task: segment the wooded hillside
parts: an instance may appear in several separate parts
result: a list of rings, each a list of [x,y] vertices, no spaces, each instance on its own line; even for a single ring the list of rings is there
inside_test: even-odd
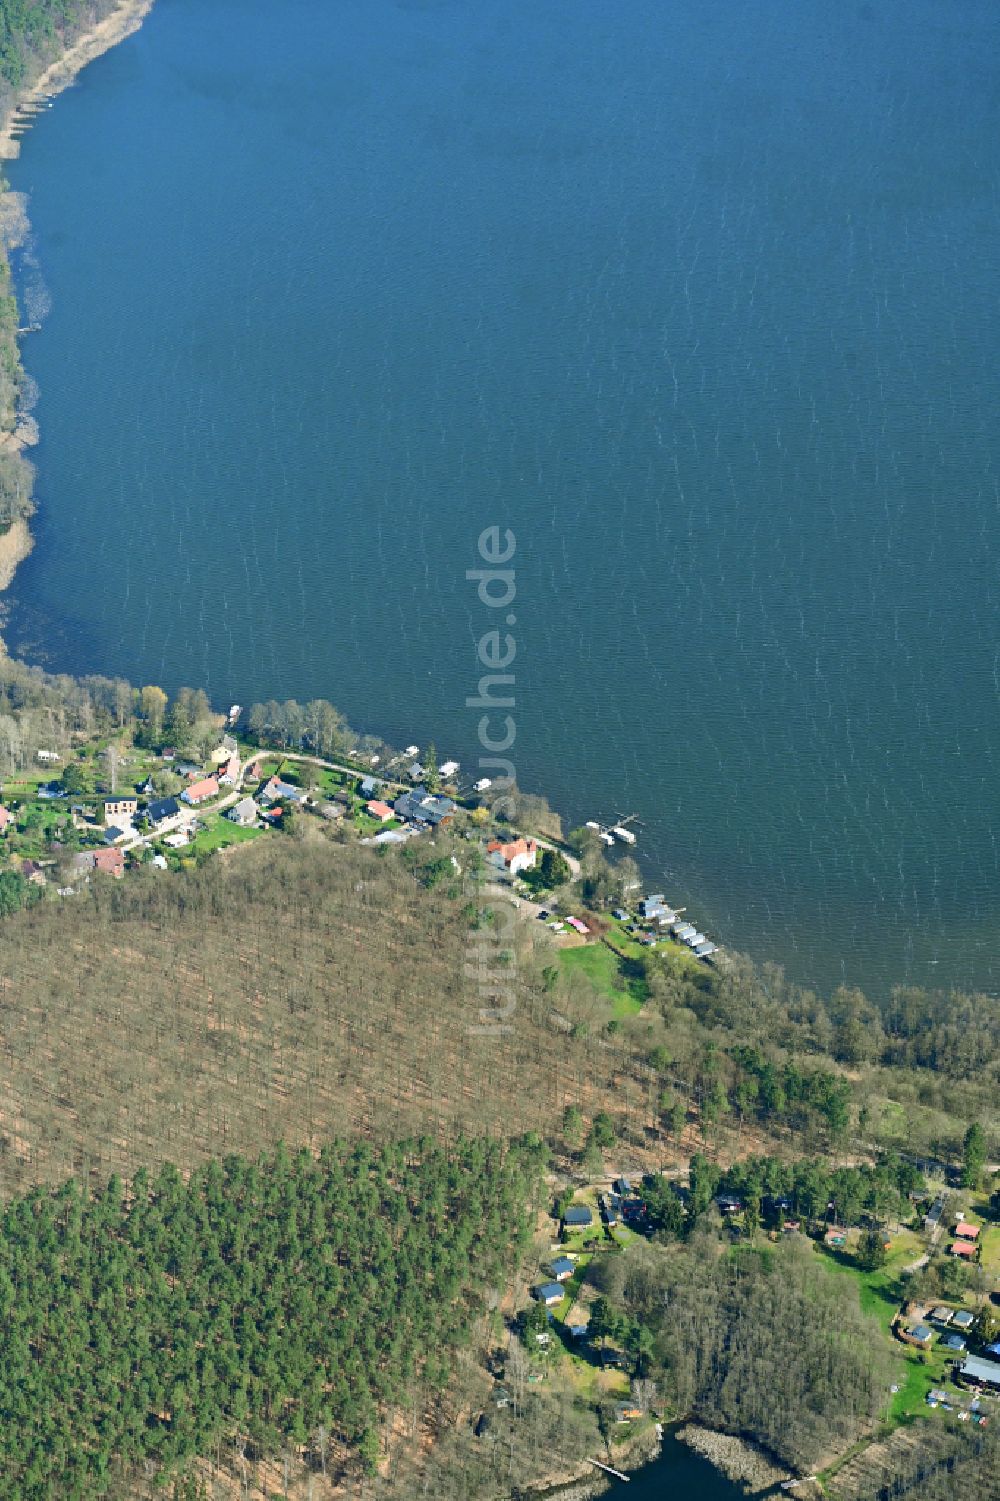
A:
[[[568,1098],[598,1110],[612,1091],[613,1052],[568,1035],[550,1024],[551,1003],[534,981],[530,955],[516,978],[517,1022],[503,1035],[480,1035],[477,984],[465,974],[472,938],[458,880],[428,890],[399,857],[363,848],[275,839],[177,876],[153,870],[118,883],[96,881],[81,895],[40,905],[5,920],[0,957],[0,1194],[33,1184],[118,1171],[127,1176],[171,1158],[181,1166],[236,1150],[250,1155],[278,1139],[317,1147],[334,1135],[357,1133],[381,1140],[434,1131],[446,1138],[461,1129],[508,1137],[529,1129],[556,1130]]]

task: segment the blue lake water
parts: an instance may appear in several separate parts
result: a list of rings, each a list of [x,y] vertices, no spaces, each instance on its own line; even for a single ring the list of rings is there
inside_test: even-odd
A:
[[[34,233],[20,281],[44,326],[24,344],[41,426],[36,551],[14,581],[4,631],[11,647],[54,668],[208,687],[216,701],[328,696],[359,726],[475,762],[475,640],[495,622],[465,577],[484,526],[510,527],[517,539],[515,762],[523,786],[546,791],[572,822],[636,812],[649,876],[716,935],[809,981],[1000,986],[1000,584],[1000,440],[996,418],[1000,233],[1000,10],[993,0],[798,0],[635,0],[628,8],[583,0],[159,0],[142,31],[90,67],[33,129],[9,175],[28,195]]]
[[[628,1482],[615,1482],[605,1496],[605,1501],[688,1501],[692,1497],[698,1497],[700,1501],[741,1501],[747,1494],[743,1487],[729,1480],[706,1460],[675,1438],[674,1431],[667,1429],[659,1456],[653,1463],[632,1473]]]

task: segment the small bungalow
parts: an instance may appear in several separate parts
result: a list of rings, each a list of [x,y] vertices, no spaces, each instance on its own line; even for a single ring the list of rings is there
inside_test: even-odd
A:
[[[955,1310],[944,1305],[940,1305],[932,1309],[930,1317],[936,1324],[946,1325],[950,1324]]]
[[[619,1222],[621,1205],[616,1195],[602,1195],[599,1202],[601,1211],[606,1223],[610,1227],[616,1226]]]
[[[967,1349],[967,1344],[964,1338],[957,1334],[953,1333],[945,1336],[942,1340],[942,1347],[954,1353],[965,1353]]]
[[[554,1259],[548,1268],[556,1282],[561,1283],[571,1278],[575,1270],[575,1263],[566,1256]]]
[[[626,1423],[640,1419],[643,1415],[643,1409],[630,1402],[622,1402],[615,1405],[615,1423]]]
[[[934,1338],[934,1331],[927,1324],[918,1324],[911,1326],[897,1327],[897,1334],[902,1341],[923,1349],[930,1349]]]
[[[556,1307],[566,1295],[564,1290],[558,1281],[552,1281],[541,1284],[533,1290],[533,1296],[547,1308]]]
[[[379,780],[371,776],[364,776],[361,781],[359,787],[360,795],[365,798],[369,799],[373,798],[380,789],[382,784]]]
[[[967,1331],[972,1328],[975,1321],[975,1316],[969,1309],[960,1309],[954,1315],[952,1321],[953,1325],[957,1328]]]
[[[512,842],[492,841],[487,846],[487,854],[491,863],[514,874],[526,869],[533,868],[536,862],[538,845],[535,840],[520,837]]]
[[[247,796],[228,809],[224,815],[228,820],[241,827],[254,827],[257,821],[258,813],[257,805],[252,797]]]
[[[977,1247],[976,1243],[965,1239],[953,1241],[949,1249],[951,1254],[960,1257],[967,1259],[971,1259],[975,1257],[977,1251]]]
[[[181,793],[181,800],[192,806],[197,806],[218,795],[219,791],[219,784],[216,777],[211,776],[194,782]]]
[[[966,1239],[970,1241],[975,1241],[979,1235],[979,1227],[963,1219],[956,1224],[954,1234],[958,1237]]]
[[[593,1223],[593,1212],[588,1206],[580,1204],[568,1206],[563,1217],[563,1222],[567,1229],[576,1229],[589,1228]]]
[[[125,872],[125,859],[124,852],[117,847],[95,851],[93,857],[93,868],[98,872],[110,875],[117,879],[121,879]]]
[[[622,1197],[627,1197],[631,1195],[633,1191],[629,1178],[621,1176],[614,1181],[613,1186],[614,1192]]]
[[[393,819],[394,815],[393,809],[381,800],[371,800],[366,805],[365,810],[368,815],[380,823],[384,823]]]
[[[934,1201],[923,1222],[925,1231],[932,1232],[938,1229],[945,1210],[945,1200],[943,1196],[939,1196]]]
[[[539,1285],[533,1289],[533,1295],[535,1299],[546,1307],[553,1307],[561,1303],[565,1295],[561,1286],[556,1282],[550,1282]]]
[[[0,834],[5,833],[10,826],[15,823],[14,815],[4,806],[0,804]]]
[[[715,1202],[721,1213],[728,1215],[742,1212],[745,1204],[739,1195],[722,1193],[716,1196]]]

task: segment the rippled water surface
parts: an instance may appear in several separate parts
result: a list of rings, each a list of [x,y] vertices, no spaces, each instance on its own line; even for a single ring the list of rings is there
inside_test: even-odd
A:
[[[626,7],[586,0],[160,0],[140,33],[91,67],[33,130],[9,175],[30,197],[34,235],[21,284],[47,316],[24,350],[40,392],[38,548],[15,580],[6,632],[12,646],[53,667],[207,686],[218,701],[327,695],[357,724],[473,762],[475,638],[493,622],[465,578],[481,528],[495,522],[517,534],[515,762],[524,785],[546,789],[573,821],[636,812],[649,872],[715,934],[816,982],[1000,984],[998,852],[1000,457],[997,423],[1000,9],[992,1],[638,0]]]

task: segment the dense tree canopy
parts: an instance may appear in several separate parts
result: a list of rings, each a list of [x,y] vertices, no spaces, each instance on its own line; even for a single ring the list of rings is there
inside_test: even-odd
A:
[[[9,1204],[0,1221],[0,1466],[4,1494],[22,1498],[100,1496],[110,1473],[147,1461],[166,1472],[235,1433],[263,1452],[274,1452],[283,1440],[300,1445],[320,1426],[371,1459],[380,1411],[417,1387],[440,1386],[477,1310],[507,1277],[512,1253],[524,1244],[542,1157],[536,1144],[463,1140],[448,1152],[423,1139],[377,1151],[338,1144],[292,1156],[282,1147],[257,1160],[210,1160],[187,1181],[169,1164],[151,1181],[141,1172],[128,1189],[114,1176],[97,1196],[85,1196],[72,1180],[55,1193],[38,1190]]]

